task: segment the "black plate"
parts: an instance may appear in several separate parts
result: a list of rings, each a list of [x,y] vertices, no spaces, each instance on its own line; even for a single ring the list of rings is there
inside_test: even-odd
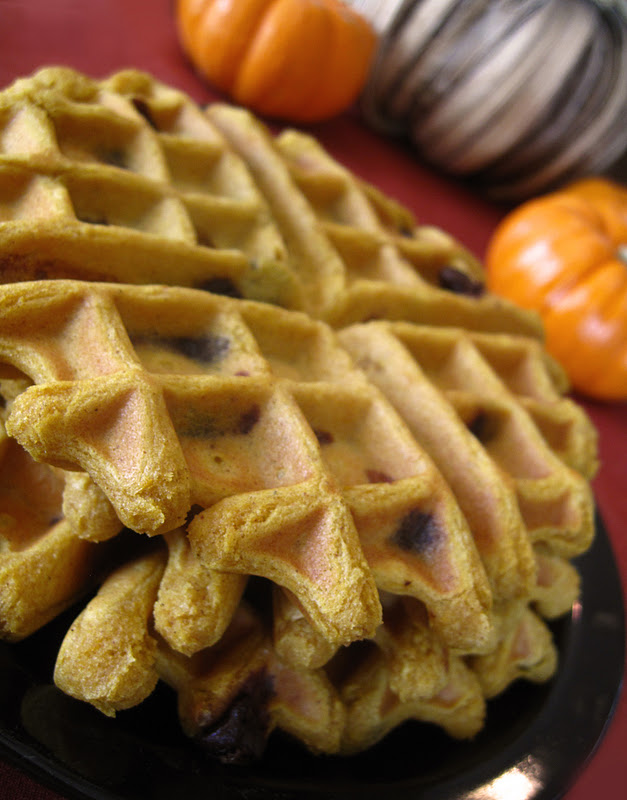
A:
[[[3,757],[68,797],[95,800],[168,800],[178,796],[191,800],[301,800],[306,797],[318,800],[390,800],[481,800],[488,785],[493,785],[489,796],[523,796],[528,800],[554,800],[565,792],[596,747],[614,710],[623,677],[625,626],[620,580],[602,520],[597,519],[597,536],[591,550],[577,561],[582,578],[582,596],[571,615],[553,627],[562,662],[556,679],[540,687],[520,681],[499,698],[489,703],[486,728],[471,742],[454,742],[433,726],[407,722],[373,750],[352,758],[312,757],[294,743],[275,734],[261,766],[231,768],[208,761],[179,731],[173,692],[162,686],[141,706],[110,719],[86,705],[65,696],[49,683],[58,644],[72,617],[67,614],[19,645],[0,644],[0,751]]]

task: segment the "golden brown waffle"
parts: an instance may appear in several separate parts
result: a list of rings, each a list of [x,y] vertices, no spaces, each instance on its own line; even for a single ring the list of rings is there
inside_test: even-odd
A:
[[[408,718],[438,724],[455,737],[471,737],[483,726],[487,700],[521,678],[546,681],[557,668],[555,645],[545,621],[567,613],[579,594],[578,574],[570,559],[587,549],[594,529],[589,481],[596,467],[596,437],[585,415],[567,397],[564,373],[544,352],[538,318],[484,292],[482,265],[445,232],[417,224],[410,212],[342,167],[309,136],[290,130],[276,137],[248,112],[217,104],[203,112],[190,98],[142,73],[127,70],[99,83],[68,69],[50,68],[0,91],[0,352],[3,434],[0,440],[0,501],[3,505],[0,560],[0,631],[7,638],[20,638],[48,620],[97,580],[102,585],[66,633],[54,675],[62,689],[112,715],[141,701],[161,678],[177,692],[182,726],[213,754],[227,761],[258,755],[275,727],[289,733],[314,752],[349,753],[368,747]],[[50,488],[33,507],[27,499],[40,483]],[[24,598],[45,574],[50,589]],[[104,561],[110,542],[117,558]]]
[[[536,560],[536,581],[531,591],[530,601],[532,606],[540,616],[548,620],[553,620],[568,613],[579,599],[580,589],[580,578],[577,569],[569,560],[553,554],[543,545],[539,545],[534,548]]]
[[[3,256],[3,281],[53,277],[145,283],[173,283],[240,295],[291,306],[299,304],[284,245],[247,170],[203,113],[188,97],[137,72],[123,73],[103,84],[66,68],[48,68],[17,82],[0,94],[0,250]],[[114,90],[119,85],[130,97]]]
[[[530,681],[542,683],[554,675],[557,665],[557,651],[551,632],[543,620],[528,606],[522,603],[514,602],[503,607],[497,615],[500,619],[497,644],[490,653],[470,658],[470,664],[481,685],[483,696],[487,699],[495,697],[520,678]]]
[[[143,556],[120,567],[107,578],[96,595],[73,622],[62,643],[56,660],[54,680],[56,684],[69,695],[78,697],[89,702],[105,714],[112,716],[119,710],[130,708],[145,699],[155,688],[158,678],[155,666],[157,645],[155,638],[147,631],[156,599],[165,561],[163,552],[160,548],[156,553]]]
[[[595,471],[595,434],[587,420],[570,400],[560,398],[551,384],[543,353],[535,342],[505,335],[478,334],[449,328],[439,329],[402,323],[377,322],[349,328],[339,334],[342,342],[372,381],[378,385],[409,424],[418,441],[426,448],[450,483],[472,527],[499,595],[506,598],[508,585],[519,592],[527,589],[533,558],[530,546],[540,541],[556,553],[569,558],[588,549],[594,530],[590,489],[586,476]],[[559,421],[563,435],[556,446],[545,428],[534,425],[534,419],[544,419],[544,409]],[[568,465],[563,459],[576,463],[585,475]],[[526,410],[533,406],[533,418]]]
[[[61,514],[62,480],[46,465],[37,464],[18,444],[3,436],[0,469],[0,635],[10,640],[22,639],[41,627],[74,602],[90,583],[97,558],[94,546],[77,538]]]
[[[273,311],[263,304],[241,304],[242,314],[272,372],[273,377],[296,402],[316,440],[325,469],[351,511],[363,552],[379,589],[418,598],[428,607],[432,623],[450,645],[466,649],[481,648],[489,636],[489,593],[485,576],[464,520],[455,501],[435,467],[384,398],[353,365],[328,327],[303,316]],[[201,513],[189,525],[189,538],[202,560],[217,570],[247,570],[241,541],[249,529],[247,521],[240,521],[228,539],[221,531],[230,514],[241,514],[239,503],[233,498],[233,512],[227,502]],[[314,554],[301,549],[298,538],[286,549],[301,575],[319,569]],[[267,522],[250,509],[256,532],[250,536],[274,537],[275,517]],[[318,503],[319,487],[313,487],[306,524],[316,524],[324,512]],[[300,536],[300,527],[288,520],[293,536]],[[275,515],[278,521],[285,512],[277,508]]]
[[[157,658],[157,668],[161,678],[177,691],[180,717],[184,731],[211,754],[224,761],[240,763],[258,758],[262,755],[267,740],[273,729],[282,729],[317,753],[335,753],[339,751],[346,713],[337,691],[323,670],[298,669],[284,663],[277,655],[261,618],[248,604],[243,603],[238,609],[229,628],[218,645],[191,658],[185,658],[161,644]]]
[[[106,295],[87,297],[83,284],[56,282],[3,285],[1,357],[35,382],[14,400],[6,431],[24,445],[34,457],[59,467],[85,470],[104,488],[124,524],[135,530],[151,532],[181,525],[189,508],[189,477],[177,439],[166,412],[163,397],[149,377],[143,374],[130,346],[124,327],[112,320]]]
[[[64,329],[90,330],[94,342],[107,342],[118,358],[112,362],[102,344],[94,362],[132,371],[137,383],[149,383],[166,408],[161,424],[170,423],[191,479],[187,523],[151,540],[159,548],[111,574],[68,632],[56,662],[56,682],[65,691],[111,714],[141,702],[161,676],[180,693],[183,723],[196,734],[217,727],[262,660],[275,685],[300,686],[300,693],[272,693],[267,734],[276,726],[294,734],[314,750],[350,752],[371,745],[404,719],[436,722],[455,736],[472,736],[482,724],[485,701],[520,677],[545,681],[555,670],[555,651],[548,631],[531,606],[548,615],[563,613],[576,595],[570,564],[553,551],[551,536],[532,547],[530,531],[523,529],[529,552],[508,542],[506,551],[525,575],[509,604],[488,589],[489,553],[466,520],[442,476],[390,403],[354,364],[339,342],[354,350],[354,334],[391,329],[407,347],[422,334],[433,348],[433,330],[393,323],[368,323],[335,335],[329,327],[302,314],[186,289],[63,281],[11,284],[0,287],[0,308],[13,308],[18,296],[25,309],[18,322],[9,313],[0,317],[0,344],[6,361],[29,377],[17,385],[6,415],[9,431],[33,431],[28,393],[55,391],[60,382],[72,397],[91,390],[94,372],[87,356],[75,364],[77,380],[64,370],[75,345]],[[248,575],[260,575],[274,582],[272,610],[259,652],[244,660],[230,651],[228,630],[237,618]],[[97,486],[80,471],[70,483],[73,497],[84,490],[82,519],[117,492],[117,480]],[[118,415],[141,443],[149,418],[132,402],[127,413],[117,405]],[[412,373],[372,342],[367,372],[381,360],[407,377]],[[438,402],[471,442],[475,441],[435,381]],[[377,654],[363,660],[351,643],[370,636]],[[48,325],[61,297],[73,310],[62,325],[60,314]],[[306,700],[315,696],[324,718],[307,719]],[[458,346],[466,341],[459,331],[438,330],[435,345],[453,335]],[[501,471],[480,472],[476,462],[474,479],[489,484]],[[362,593],[343,588],[358,570]],[[335,680],[336,660],[356,662]],[[378,625],[376,598],[383,603],[383,625]],[[347,723],[329,740],[329,724]],[[216,705],[204,701],[210,685]],[[375,594],[366,602],[370,576]],[[14,336],[17,324],[29,337]],[[464,500],[454,479],[449,486]],[[43,319],[45,336],[36,334]]]
[[[445,685],[431,696],[418,696],[402,701],[391,687],[389,666],[383,652],[372,650],[342,684],[341,696],[347,707],[347,719],[342,745],[343,751],[347,753],[358,752],[372,746],[398,725],[409,720],[415,720],[437,724],[454,738],[472,738],[483,726],[486,710],[485,701],[478,678],[460,657],[450,655],[445,674]]]
[[[536,317],[483,290],[483,271],[477,260],[448,234],[431,226],[418,226],[410,212],[367,185],[333,159],[314,138],[290,129],[274,139],[249,111],[215,103],[207,108],[207,114],[245,161],[269,205],[285,241],[296,274],[303,289],[307,312],[337,327],[373,318],[405,319],[435,325],[457,325],[480,330],[503,330],[541,337],[541,328]]]
[[[140,72],[128,70],[99,83],[68,69],[48,68],[17,82],[0,94],[0,247],[5,281],[52,277],[194,286],[300,309],[337,326],[374,317],[403,318],[438,325],[454,324],[481,330],[502,330],[542,336],[537,317],[485,291],[480,264],[444,231],[428,226],[417,226],[410,212],[366,185],[332,159],[315,140],[293,130],[274,139],[262,124],[246,111],[214,103],[204,114],[190,98]]]
[[[62,505],[65,477],[62,472],[37,462],[16,442],[5,435],[4,419],[15,397],[29,385],[25,380],[0,381],[0,397],[3,407],[0,417],[0,637],[9,640],[21,640],[40,628],[58,615],[94,586],[99,574],[106,570],[114,555],[111,547],[99,548],[87,540],[81,540],[63,514]]]
[[[220,518],[211,538],[223,540],[219,569],[234,555],[227,545],[235,536],[239,544],[231,572],[264,574],[294,593],[316,626],[336,645],[373,633],[381,615],[375,585],[361,548],[349,509],[320,456],[316,439],[283,383],[272,380],[271,371],[236,303],[208,293],[182,289],[61,281],[1,285],[0,356],[26,374],[35,383],[14,400],[6,429],[41,460],[86,471],[112,502],[121,520],[131,529],[151,533],[179,528],[192,507]],[[288,549],[297,535],[315,570]],[[208,555],[209,542],[202,546],[202,558],[211,567],[218,567]],[[288,314],[269,305],[259,305],[264,314]],[[195,531],[203,527],[200,513],[193,524]],[[277,548],[277,536],[284,536],[284,548]]]
[[[490,596],[486,578],[463,516],[443,479],[382,395],[357,371],[328,328],[302,315],[189,290],[55,281],[0,286],[0,346],[10,364],[23,370],[35,383],[15,399],[7,424],[10,432],[38,458],[86,470],[115,506],[121,519],[134,530],[147,531],[143,518],[133,518],[138,491],[127,501],[128,486],[139,486],[151,440],[158,439],[160,469],[164,475],[176,475],[183,515],[193,506],[188,522],[189,542],[206,567],[223,572],[263,575],[287,589],[325,640],[338,645],[373,633],[379,618],[377,588],[418,598],[427,606],[433,624],[449,645],[472,651],[481,650],[488,640]],[[92,358],[76,351],[75,333],[87,330],[98,347]],[[146,504],[161,513],[164,480],[145,489]],[[65,397],[62,428],[47,409],[58,409],[58,397]],[[140,389],[148,386],[151,402],[147,412]],[[46,325],[44,340],[39,326],[54,314],[55,326]],[[15,335],[16,327],[33,330],[32,338]],[[101,418],[94,424],[95,395]],[[152,532],[163,527],[164,510]],[[101,420],[112,420],[112,434]],[[113,471],[111,453],[119,458]],[[86,408],[92,412],[86,429]]]
[[[192,549],[184,529],[179,529],[165,534],[168,553],[167,562],[160,582],[157,600],[154,606],[154,627],[174,650],[187,655],[191,655],[213,645],[220,640],[231,621],[245,589],[248,576],[234,573],[220,572],[208,568]]]

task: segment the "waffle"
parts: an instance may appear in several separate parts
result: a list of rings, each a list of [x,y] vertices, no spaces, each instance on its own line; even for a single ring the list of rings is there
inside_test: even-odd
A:
[[[79,538],[61,510],[65,478],[62,472],[37,462],[16,442],[6,435],[4,421],[0,419],[0,637],[10,641],[22,640],[46,624],[88,592],[114,559],[113,547],[98,548],[91,542]],[[0,381],[0,396],[5,404],[0,417],[5,416],[16,393],[24,389],[28,381]]]
[[[193,551],[184,530],[178,529],[165,534],[168,556],[153,611],[155,628],[175,651],[191,656],[220,641],[238,607],[247,583],[247,576],[234,573],[220,572],[208,568]]]
[[[339,333],[301,313],[187,289],[56,280],[0,286],[0,307],[24,306],[17,321],[9,313],[0,317],[0,346],[7,364],[25,373],[5,413],[8,430],[33,446],[29,392],[55,392],[59,383],[73,397],[90,391],[100,365],[112,363],[101,345],[96,359],[76,360],[73,382],[64,367],[75,347],[56,314],[60,297],[74,309],[64,323],[72,330],[89,328],[95,342],[108,341],[120,370],[131,370],[136,384],[149,383],[166,410],[158,428],[170,423],[190,479],[185,523],[149,540],[159,549],[113,572],[67,633],[57,660],[54,680],[65,691],[112,715],[142,701],[162,676],[180,695],[182,725],[196,736],[217,724],[250,677],[227,646],[251,574],[272,583],[272,600],[259,653],[244,662],[252,670],[259,657],[282,675],[286,686],[302,685],[303,698],[323,696],[324,719],[309,720],[290,693],[266,699],[272,709],[263,742],[275,726],[290,732],[316,752],[350,752],[370,746],[405,719],[435,722],[456,737],[472,736],[484,722],[485,701],[518,679],[547,680],[556,668],[554,644],[541,618],[566,612],[578,589],[568,558],[573,537],[560,532],[534,538],[529,527],[514,528],[519,538],[496,539],[492,550],[508,552],[522,578],[512,593],[498,594],[488,547],[483,545],[454,478],[446,482],[410,418],[395,411],[385,381],[366,377],[378,362],[410,378],[413,374],[373,341],[367,346],[370,361],[357,368],[350,356],[366,333],[410,348],[426,337],[429,365],[451,345],[465,345],[463,332],[401,324],[377,322],[354,326]],[[103,470],[66,473],[65,508],[83,491],[80,520],[100,519],[98,509],[118,498],[117,481],[96,483]],[[433,376],[426,383],[469,443],[477,441],[461,418],[471,401],[455,402]],[[129,415],[115,406],[127,426],[128,450],[149,422],[141,406],[131,403]],[[484,456],[493,467],[481,483],[513,486],[501,462]],[[75,529],[72,540],[88,547],[106,539],[99,521],[94,535]],[[535,432],[530,442],[551,451],[524,408],[516,406]],[[368,637],[377,653],[363,660],[353,646]],[[328,740],[330,720],[345,719],[341,734]],[[332,679],[341,660],[354,661],[345,677]],[[214,687],[216,707],[202,705],[208,685]],[[79,402],[78,428],[69,438],[75,449],[81,434],[82,409]],[[501,385],[500,402],[516,405]],[[49,326],[37,328],[55,316],[55,337]],[[553,455],[568,476],[575,471]],[[490,387],[484,368],[479,385]],[[32,335],[15,337],[16,326]],[[36,455],[49,457],[45,445]]]
[[[73,622],[63,640],[56,659],[54,678],[56,685],[69,695],[84,699],[106,715],[113,716],[118,711],[138,704],[153,692],[158,680],[155,666],[157,643],[147,630],[164,568],[164,554],[160,548],[156,553],[145,555],[120,567],[107,578],[95,596]]]
[[[97,561],[93,546],[76,538],[67,522],[60,516],[62,484],[47,466],[36,464],[18,444],[4,437],[2,447],[2,462],[0,466],[0,636],[9,640],[23,639],[49,621],[76,600],[89,584],[90,573]]]
[[[500,694],[515,681],[521,678],[542,684],[554,675],[557,667],[558,654],[550,630],[542,618],[524,603],[510,603],[502,607],[498,612],[499,622],[498,642],[491,652],[470,659],[471,667],[481,686],[482,695],[488,700]]]
[[[7,432],[22,443],[34,458],[62,468],[81,469],[89,473],[105,490],[123,523],[134,530],[149,532],[177,527],[184,521],[189,505],[189,478],[175,433],[167,417],[163,399],[151,381],[142,376],[131,351],[123,327],[103,325],[102,314],[107,315],[107,305],[94,296],[92,302],[85,302],[84,290],[80,284],[34,282],[25,290],[25,284],[3,285],[2,312],[3,343],[0,347],[15,368],[28,375],[36,385],[30,386],[15,399],[7,423]],[[124,412],[125,403],[135,411],[132,421]]]
[[[158,651],[157,668],[162,679],[177,691],[179,714],[184,731],[213,756],[225,762],[244,763],[261,757],[272,730],[280,729],[306,745],[313,753],[339,753],[346,712],[338,693],[323,670],[297,669],[284,663],[277,655],[261,618],[248,604],[244,603],[238,608],[228,629],[218,645],[188,659],[162,645]]]
[[[124,73],[104,85],[66,68],[48,68],[18,81],[0,94],[0,249],[3,255],[3,281],[51,278],[74,278],[142,283],[173,283],[294,306],[300,305],[285,248],[268,212],[245,167],[197,106],[187,97],[136,72]],[[127,98],[112,87],[120,84],[133,96]]]
[[[457,656],[451,655],[445,674],[445,686],[429,697],[418,696],[402,701],[390,685],[390,669],[382,651],[375,650],[369,654],[342,684],[341,695],[347,710],[347,718],[342,745],[343,752],[348,754],[362,751],[372,746],[385,737],[389,732],[403,723],[411,720],[434,724],[442,728],[452,737],[458,739],[471,738],[479,732],[485,722],[486,704],[477,675]]]
[[[538,317],[485,291],[482,266],[441,229],[417,225],[410,212],[362,182],[332,159],[314,139],[290,130],[275,139],[257,118],[241,109],[214,103],[204,113],[189,97],[137,71],[123,71],[99,83],[69,69],[47,68],[18,81],[0,94],[0,242],[4,281],[49,277],[193,286],[302,310],[337,327],[373,317],[405,318],[435,324],[543,335]]]
[[[283,235],[306,300],[305,311],[338,327],[374,318],[403,319],[437,325],[455,325],[482,330],[504,330],[538,337],[543,334],[536,317],[484,291],[482,267],[467,250],[441,229],[417,224],[410,212],[358,178],[332,158],[314,138],[290,129],[273,139],[263,125],[247,111],[222,104],[209,105],[206,113],[245,161],[267,201]]]
[[[264,575],[288,591],[327,641],[342,645],[361,635],[371,635],[379,621],[377,589],[415,596],[427,605],[433,624],[448,644],[471,651],[483,648],[489,638],[489,587],[462,513],[443,479],[383,396],[356,370],[327,327],[305,316],[262,305],[187,290],[57,281],[8,284],[0,287],[0,307],[8,309],[0,323],[0,346],[35,383],[15,399],[7,424],[10,433],[37,457],[87,471],[130,528],[154,533],[127,514],[124,492],[145,473],[142,456],[150,439],[159,437],[161,472],[176,476],[190,544],[206,567],[222,572]],[[91,410],[96,390],[101,418],[114,420],[113,444],[124,438],[123,458],[113,472],[108,454],[117,453],[103,424],[83,430],[86,410],[80,400],[64,402],[63,443],[35,422],[45,416],[47,397],[85,397]],[[59,303],[73,310],[68,323],[46,331],[45,345],[36,355],[45,365],[32,370],[33,347],[13,331],[38,325],[52,314],[60,321]],[[87,329],[98,346],[97,357],[77,361],[73,332]],[[119,385],[150,388],[150,414],[131,392],[128,406],[121,405]],[[156,518],[160,527],[166,511],[162,481],[145,501],[164,513]],[[109,400],[104,393],[119,378]],[[106,358],[105,343],[116,359]],[[18,296],[20,314],[12,315]]]
[[[544,362],[544,353],[530,340],[450,329],[437,329],[400,323],[379,322],[350,327],[341,332],[341,341],[369,377],[381,389],[408,422],[418,441],[427,449],[452,487],[473,529],[499,598],[507,596],[507,586],[524,595],[533,571],[532,544],[543,543],[556,554],[571,558],[587,549],[595,532],[588,478],[596,467],[594,430],[572,401],[559,398]],[[559,446],[551,440],[551,425],[542,426],[546,407],[548,419],[561,419]],[[481,472],[485,477],[477,483],[476,476]]]
[[[343,168],[313,138],[293,130],[274,135],[248,112],[217,103],[203,111],[185,95],[139,72],[125,71],[99,83],[68,69],[49,68],[0,92],[0,390],[3,397],[0,475],[0,503],[5,503],[0,558],[0,629],[4,638],[22,638],[91,590],[59,650],[54,679],[63,690],[112,716],[143,701],[161,679],[177,693],[182,729],[220,760],[240,762],[259,757],[274,729],[282,730],[316,753],[349,754],[370,747],[407,719],[437,724],[457,739],[472,737],[484,726],[490,699],[521,679],[546,682],[558,667],[548,622],[568,612],[578,595],[580,580],[571,559],[587,549],[594,533],[590,479],[597,467],[595,434],[584,413],[568,398],[565,374],[543,350],[539,318],[485,292],[482,267],[459,243],[440,229],[417,224],[411,212]],[[42,482],[49,488],[33,507],[27,500]]]
[[[363,555],[349,510],[320,458],[315,437],[289,393],[271,379],[271,372],[240,312],[223,297],[183,289],[62,281],[2,285],[0,349],[35,382],[14,401],[6,428],[34,457],[88,472],[129,528],[146,533],[181,527],[191,510],[218,514],[221,525],[212,538],[238,536],[242,545],[238,570],[266,574],[293,591],[327,637],[339,644],[373,632],[381,616],[375,586]],[[287,541],[298,531],[310,555],[324,545],[334,557],[323,550],[306,588],[299,583],[304,575],[286,552],[282,559],[274,542],[255,539],[252,532],[262,530],[253,520],[262,518],[268,522],[268,536],[284,531]],[[84,344],[88,336],[97,346],[78,355],[76,339]],[[248,519],[251,538],[248,555],[242,530]],[[33,332],[32,342],[20,332],[28,324]],[[263,304],[263,313],[282,313],[279,309]],[[302,498],[311,498],[317,506],[308,509]],[[198,529],[200,514],[192,524]]]

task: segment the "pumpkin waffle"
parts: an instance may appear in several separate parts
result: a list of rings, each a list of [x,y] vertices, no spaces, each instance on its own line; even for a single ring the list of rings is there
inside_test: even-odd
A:
[[[594,528],[592,499],[587,478],[595,469],[595,435],[589,423],[569,399],[559,398],[555,389],[544,395],[537,372],[544,376],[544,386],[551,386],[542,351],[528,339],[398,323],[375,322],[349,328],[339,334],[342,342],[372,381],[378,385],[407,421],[419,442],[428,450],[453,488],[472,527],[495,586],[512,585],[524,588],[529,575],[533,575],[531,545],[542,542],[556,554],[569,558],[586,550],[592,539]],[[545,406],[552,420],[560,415],[563,435],[556,446],[547,430],[533,421],[542,417]],[[520,398],[529,398],[535,415],[530,416]],[[577,464],[584,474],[569,466],[567,460]],[[486,477],[479,482],[475,481],[479,471]],[[533,378],[526,385],[525,376]]]
[[[491,652],[469,659],[471,668],[480,682],[483,695],[486,699],[495,697],[507,689],[513,682],[522,678],[529,681],[541,683],[552,677],[556,671],[558,658],[551,631],[541,617],[526,604],[514,602],[504,606],[495,612],[495,616],[499,619],[497,641],[496,645]]]
[[[489,608],[491,602],[486,577],[467,526],[455,500],[434,465],[381,394],[352,363],[329,328],[305,316],[275,311],[262,304],[242,303],[241,313],[275,378],[297,404],[315,438],[325,468],[334,484],[340,486],[343,501],[350,509],[363,551],[379,590],[412,596],[426,604],[432,623],[449,645],[469,649],[484,647],[490,637]],[[198,514],[188,526],[189,540],[204,562],[215,569],[229,571],[242,569],[242,523],[232,529],[238,531],[237,538],[229,539],[221,531],[230,509],[223,503]],[[312,553],[300,552],[297,541],[289,549],[294,560],[305,559],[317,570]],[[267,524],[251,513],[258,532]],[[310,510],[318,505],[312,496]],[[308,569],[303,563],[296,572]]]
[[[411,429],[367,375],[381,350],[368,344],[370,362],[357,369],[350,355],[354,333],[393,332],[392,342],[416,349],[413,337],[434,332],[411,324],[372,322],[335,333],[326,325],[299,313],[188,289],[61,281],[0,285],[0,343],[3,361],[28,377],[15,384],[5,413],[9,430],[34,442],[29,393],[61,389],[78,398],[107,370],[131,371],[134,383],[148,383],[167,411],[157,425],[170,424],[189,478],[185,523],[151,539],[157,550],[113,573],[70,630],[59,654],[56,673],[60,687],[111,714],[135,704],[151,692],[160,674],[184,697],[190,680],[213,681],[217,672],[194,672],[211,651],[223,649],[251,573],[273,581],[273,610],[262,652],[289,682],[301,684],[306,697],[321,691],[328,713],[315,736],[288,700],[274,700],[276,726],[295,732],[315,750],[349,752],[368,746],[405,719],[432,721],[458,736],[469,736],[482,724],[485,696],[502,690],[518,677],[545,680],[555,668],[550,634],[530,604],[557,614],[567,611],[561,584],[573,599],[572,568],[550,537],[538,537],[528,553],[512,547],[525,576],[511,605],[520,611],[508,627],[500,597],[488,588],[489,558],[458,504],[463,494],[452,480],[453,493]],[[90,519],[90,509],[116,498],[117,482],[97,481],[103,471],[71,473],[71,499],[82,498],[81,520]],[[344,649],[352,661],[355,639],[372,638],[374,668],[359,657],[346,680],[330,680]],[[128,419],[117,404],[115,419],[127,427],[115,435],[142,442],[148,419],[141,404],[133,404]],[[430,366],[451,344],[466,345],[461,331],[439,329],[424,348]],[[471,442],[476,440],[460,420],[467,403],[455,403],[446,386],[429,373],[432,389]],[[348,720],[341,741],[319,739],[339,710]],[[139,604],[133,621],[118,624],[128,596]],[[87,329],[96,345],[77,356],[77,336]],[[85,468],[70,452],[54,453],[62,466]],[[97,656],[106,640],[112,654],[103,675]],[[343,588],[362,569],[361,592]],[[525,410],[519,407],[547,451],[549,447]],[[221,702],[207,718],[214,721],[224,713],[224,695]],[[124,657],[132,644],[138,654],[130,668]],[[88,439],[93,454],[100,450],[90,427]],[[118,647],[114,622],[125,631]],[[48,458],[45,438],[37,455]],[[378,615],[379,598],[383,604],[383,626]],[[329,603],[323,595],[336,582]],[[384,350],[385,364],[398,365]],[[555,456],[564,471],[575,472]]]
[[[177,692],[183,729],[223,761],[257,758],[274,728],[288,732],[316,753],[353,753],[373,744],[406,719],[438,724],[456,738],[472,737],[483,725],[487,700],[520,678],[544,682],[556,670],[556,653],[546,621],[568,612],[578,595],[578,574],[570,559],[587,549],[594,529],[589,481],[596,467],[596,439],[586,416],[567,398],[565,374],[544,352],[539,318],[487,293],[481,265],[446,232],[416,223],[411,212],[343,168],[313,138],[292,130],[275,136],[248,112],[217,104],[202,111],[189,97],[139,72],[125,71],[99,83],[70,70],[50,67],[0,92],[0,386],[5,402],[0,450],[0,503],[5,503],[0,558],[0,617],[3,637],[22,638],[96,583],[101,586],[68,631],[58,656],[54,679],[62,689],[111,715],[143,701],[161,678]],[[22,600],[42,574],[56,576],[28,609]],[[40,483],[50,488],[33,508],[25,500]],[[119,560],[100,562],[119,543]]]
[[[35,383],[15,399],[6,423],[8,431],[38,459],[87,472],[109,499],[124,524],[135,531],[152,533],[180,528],[190,514],[194,531],[213,522],[201,523],[201,516],[213,514],[217,525],[210,538],[223,544],[216,564],[206,557],[210,544],[203,545],[203,558],[208,566],[235,572],[266,574],[297,595],[300,603],[326,637],[339,645],[374,632],[381,615],[375,584],[359,543],[350,511],[319,455],[318,442],[283,384],[272,379],[272,374],[234,300],[194,290],[57,280],[1,285],[0,358],[23,371]],[[312,565],[277,547],[281,534],[285,548],[297,544]],[[268,314],[282,313],[272,305],[259,305]],[[235,554],[229,543],[238,540]]]
[[[26,380],[10,381],[0,381],[0,396],[4,405],[0,418],[0,638],[12,641],[23,639],[50,621],[93,588],[99,578],[114,562],[118,548],[113,546],[101,548],[86,540],[81,540],[63,514],[62,505],[64,473],[45,464],[35,462],[17,442],[6,435],[3,420],[15,395],[29,384]]]
[[[336,689],[322,669],[298,669],[284,663],[273,648],[272,640],[260,614],[247,604],[242,602],[224,636],[217,645],[188,659],[162,644],[157,653],[157,669],[161,678],[177,691],[179,716],[184,731],[212,755],[223,761],[241,763],[260,758],[273,730],[278,729],[288,733],[315,753],[338,753],[347,713]]]
[[[89,586],[99,559],[94,545],[78,539],[60,513],[63,481],[50,467],[37,463],[14,441],[3,435],[0,468],[0,637],[11,640],[19,640],[28,636],[73,603]]]
[[[337,327],[372,318],[403,319],[436,325],[456,325],[481,330],[502,330],[541,337],[541,326],[535,316],[485,291],[482,267],[476,259],[448,234],[437,228],[417,225],[410,211],[380,193],[334,160],[313,137],[290,129],[273,138],[260,121],[247,111],[222,104],[211,104],[206,113],[246,163],[266,199],[286,243],[295,272],[303,288],[307,312]]]
[[[292,306],[300,304],[283,242],[244,164],[198,107],[187,96],[134,71],[119,73],[108,81],[100,83],[68,68],[51,67],[19,80],[0,93],[0,250],[3,254],[2,281],[48,278],[72,278],[140,283],[175,283]]]
[[[260,613],[246,602],[240,603],[222,637],[213,645],[189,657],[169,646],[153,629],[152,618],[166,562],[164,547],[159,547],[113,572],[70,627],[62,643],[55,666],[55,682],[63,691],[100,709],[104,713],[111,716],[144,700],[152,691],[160,678],[177,692],[179,715],[183,730],[212,755],[224,761],[241,763],[261,755],[269,736],[276,727],[285,731],[316,752],[337,753],[344,728],[345,708],[324,670],[297,669],[282,662],[273,648],[271,635]]]
[[[346,706],[346,723],[342,744],[342,751],[348,754],[365,750],[384,738],[389,732],[401,724],[410,720],[433,724],[443,728],[451,737],[461,739],[472,738],[483,727],[486,711],[486,703],[478,678],[459,656],[449,654],[444,686],[431,696],[411,696],[403,701],[391,687],[390,667],[384,653],[376,648],[361,658],[360,662],[341,683],[340,694]]]
[[[580,591],[580,578],[576,567],[569,560],[553,554],[547,548],[540,544],[533,548],[536,560],[536,581],[531,591],[530,600],[531,607],[543,618],[550,621],[569,613],[579,597]]]
[[[411,213],[344,169],[313,139],[293,130],[274,138],[250,112],[213,103],[205,113],[187,96],[138,71],[127,70],[99,82],[66,68],[46,68],[0,92],[0,246],[3,281],[48,277],[192,286],[299,309],[338,326],[374,317],[404,318],[437,325],[453,324],[483,330],[504,330],[542,337],[538,317],[484,290],[482,266],[457,242],[438,228],[417,225]]]

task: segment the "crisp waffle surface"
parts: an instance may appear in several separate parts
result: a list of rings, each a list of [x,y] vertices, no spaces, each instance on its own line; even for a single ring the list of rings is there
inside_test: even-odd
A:
[[[446,232],[416,223],[410,212],[342,167],[311,137],[292,130],[275,136],[247,111],[216,103],[203,111],[190,98],[142,73],[127,71],[98,82],[65,68],[48,68],[0,92],[0,577],[0,635],[13,641],[26,637],[82,596],[82,608],[61,644],[54,673],[57,686],[112,716],[140,703],[162,679],[177,693],[181,727],[212,755],[226,762],[259,758],[272,731],[280,728],[315,753],[355,753],[371,746],[407,719],[437,724],[455,738],[473,737],[489,718],[489,701],[517,680],[547,681],[559,666],[549,622],[569,612],[579,593],[579,576],[571,560],[588,549],[594,530],[590,480],[596,468],[596,435],[586,416],[568,397],[563,371],[545,352],[537,318],[484,292],[482,266]]]
[[[103,85],[67,69],[49,68],[17,82],[0,94],[0,207],[4,280],[63,277],[143,283],[176,283],[293,306],[299,305],[296,283],[291,274],[285,247],[264,202],[244,165],[202,111],[185,96],[138,73],[126,73]],[[124,86],[129,96],[114,91],[116,85]]]
[[[5,220],[0,241],[5,281],[42,277],[70,277],[193,286],[304,310],[337,326],[378,316],[542,335],[536,316],[484,291],[481,267],[470,254],[442,230],[417,225],[411,214],[342,168],[312,138],[291,130],[274,139],[263,125],[247,111],[216,103],[204,112],[186,96],[141,73],[127,70],[99,83],[66,69],[49,68],[16,83],[0,95],[0,219]]]

